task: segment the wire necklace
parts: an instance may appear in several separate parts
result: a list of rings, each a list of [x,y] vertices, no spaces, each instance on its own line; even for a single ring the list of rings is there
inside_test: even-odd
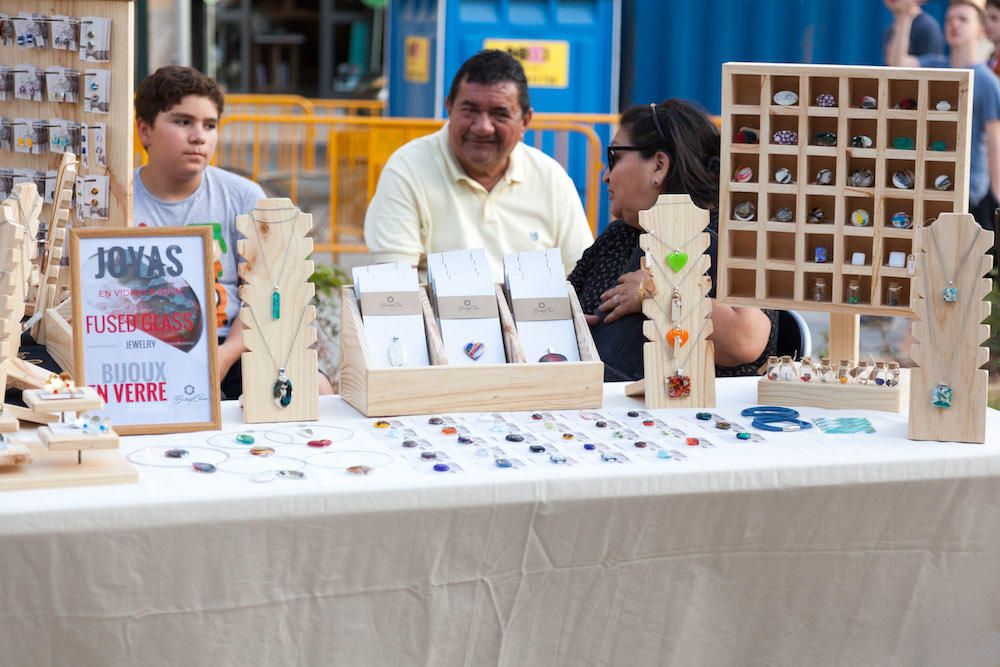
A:
[[[664,383],[669,398],[686,398],[690,396],[691,386],[691,377],[683,371],[683,366],[689,361],[697,345],[693,345],[681,359],[678,352],[679,348],[674,342],[673,355],[675,369],[673,373],[664,377]],[[711,314],[704,321],[695,337],[696,341],[700,339],[712,321]],[[656,321],[652,320],[653,324],[664,344],[669,342]]]
[[[950,408],[953,401],[954,389],[939,376],[939,382],[931,389],[931,407]],[[923,272],[925,299],[928,305],[925,325],[930,346],[933,350],[940,350],[935,339],[934,325],[931,321],[930,302],[926,297],[931,293],[927,268],[925,265]],[[956,344],[952,346],[947,363],[940,364],[938,369],[944,368],[953,369],[962,346]],[[949,287],[945,288],[944,301],[949,302],[957,300],[957,287],[953,286],[953,281],[949,281]],[[976,303],[976,299],[968,299],[962,308],[959,323],[964,322],[970,312],[972,303]],[[949,289],[954,289],[955,299],[949,300],[947,297]],[[979,237],[978,231],[974,235],[974,240],[970,247],[974,247]],[[935,250],[939,249],[935,240]],[[943,259],[941,265],[944,271]],[[953,277],[957,279],[957,272]],[[966,259],[969,254],[967,250]]]
[[[667,266],[675,273],[679,273],[686,265],[689,259],[688,254],[684,251],[690,244],[699,239],[702,233],[707,233],[711,236],[713,233],[709,227],[697,232],[690,238],[679,245],[667,242],[656,233],[648,230],[643,230],[665,246],[673,249],[665,255],[664,260]]]
[[[249,214],[252,221],[259,254],[263,262],[267,275],[268,282],[272,283],[272,295],[271,312],[272,320],[279,320],[281,315],[281,304],[280,283],[284,279],[289,257],[293,254],[290,250],[289,246],[295,233],[295,224],[289,225],[289,230],[284,246],[284,252],[279,272],[276,276],[272,273],[262,241],[259,228],[261,224],[271,225],[285,223],[296,220],[301,211],[297,206],[275,209],[252,209]],[[260,221],[255,215],[257,211],[275,212],[292,211],[291,215],[283,219],[272,221]]]
[[[930,236],[944,277],[947,282],[947,286],[942,290],[942,297],[944,301],[950,303],[958,301],[959,295],[958,289],[955,285],[955,280],[959,269],[964,266],[976,244],[978,240],[978,234],[973,235],[973,240],[956,264],[954,271],[949,272],[945,266],[943,254],[935,234],[936,225],[930,225]]]
[[[285,372],[294,350],[299,333],[304,327],[302,326],[309,307],[308,302],[303,308],[285,360],[283,364],[279,364],[278,359],[271,349],[267,339],[262,330],[251,304],[244,302],[243,307],[249,311],[254,325],[269,357],[277,370],[277,375],[272,387],[273,399],[278,408],[286,408],[291,404],[293,385]]]

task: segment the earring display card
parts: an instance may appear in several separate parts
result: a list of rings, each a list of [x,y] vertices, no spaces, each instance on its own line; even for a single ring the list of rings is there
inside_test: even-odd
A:
[[[111,19],[105,17],[85,16],[80,19],[80,59],[87,62],[110,62],[111,24]]]
[[[108,194],[109,176],[86,176],[78,179],[77,206],[77,216],[81,219],[108,219]]]
[[[14,89],[14,69],[6,66],[0,66],[0,101],[7,101],[13,98]]]
[[[89,112],[104,113],[109,113],[110,109],[111,75],[111,70],[88,68],[84,74],[84,90],[85,110]]]
[[[520,340],[528,363],[556,361],[580,361],[579,350],[566,286],[564,270],[559,248],[542,251],[534,251],[504,255],[505,282]]]
[[[43,100],[42,93],[44,72],[41,69],[29,64],[18,64],[14,70],[14,93],[15,99],[38,102]]]
[[[80,76],[79,71],[61,67],[51,67],[45,70],[45,85],[48,102],[76,104],[78,100],[78,91]]]
[[[506,358],[499,317],[496,288],[494,284],[491,269],[483,248],[442,253],[429,254],[427,260],[428,276],[448,363],[453,366],[460,365],[505,364]]]
[[[403,263],[390,263],[353,268],[355,296],[359,303],[368,345],[374,368],[426,366],[430,364],[416,269]]]
[[[74,21],[69,16],[61,15],[50,16],[50,33],[53,48],[57,49],[74,51],[78,49],[77,26]]]
[[[755,63],[727,63],[723,65],[722,106],[718,299],[728,305],[824,311],[834,313],[913,317],[914,275],[892,258],[918,256],[922,249],[920,230],[943,213],[968,210],[972,71],[958,69],[865,67]],[[789,132],[798,135],[797,143],[781,143]],[[889,293],[889,282],[899,284],[900,290]]]
[[[16,43],[19,47],[26,48],[45,48],[45,41],[41,24],[29,13],[22,12],[12,19],[15,35]]]
[[[107,167],[106,159],[105,140],[106,133],[104,123],[94,123],[87,126],[86,130],[88,137],[88,143],[92,156],[92,162],[98,167]]]
[[[38,138],[36,130],[34,126],[34,119],[28,118],[16,118],[11,124],[13,131],[13,144],[15,152],[22,153],[37,154],[41,152],[41,148],[38,144]]]

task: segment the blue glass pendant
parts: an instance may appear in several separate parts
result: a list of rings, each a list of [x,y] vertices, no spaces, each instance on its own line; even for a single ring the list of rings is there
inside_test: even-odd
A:
[[[949,287],[944,288],[943,293],[943,300],[946,302],[958,302],[958,290],[956,287],[949,285]]]
[[[273,398],[276,405],[281,408],[286,408],[292,401],[292,384],[285,373],[285,369],[281,368],[273,386]]]
[[[932,391],[932,406],[942,408],[950,408],[952,403],[953,395],[953,391],[951,387],[946,384],[942,383],[935,386]]]
[[[275,288],[272,293],[272,320],[280,320],[281,303],[280,294],[279,290]]]

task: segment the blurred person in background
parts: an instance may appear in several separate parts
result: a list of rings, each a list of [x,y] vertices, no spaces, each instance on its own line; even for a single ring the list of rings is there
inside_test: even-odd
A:
[[[888,53],[889,46],[896,31],[896,27],[902,18],[908,17],[911,21],[907,33],[909,41],[908,55],[919,57],[925,55],[943,55],[945,50],[945,40],[941,27],[933,17],[921,10],[921,6],[926,0],[883,0],[886,7],[893,15],[895,22],[884,30],[882,48],[885,64],[891,64]]]

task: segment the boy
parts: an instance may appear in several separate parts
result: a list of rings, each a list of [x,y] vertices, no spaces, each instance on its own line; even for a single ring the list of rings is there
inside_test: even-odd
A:
[[[236,242],[239,237],[235,224],[236,216],[250,212],[266,195],[259,185],[243,177],[209,165],[218,140],[218,124],[223,108],[223,96],[216,82],[191,67],[167,66],[159,69],[142,82],[135,94],[135,108],[139,138],[148,153],[148,163],[134,172],[133,218],[136,226],[213,225],[220,255],[217,259],[217,319],[220,342],[218,356],[223,398],[236,399],[243,390],[239,357],[245,349],[240,326]]]

